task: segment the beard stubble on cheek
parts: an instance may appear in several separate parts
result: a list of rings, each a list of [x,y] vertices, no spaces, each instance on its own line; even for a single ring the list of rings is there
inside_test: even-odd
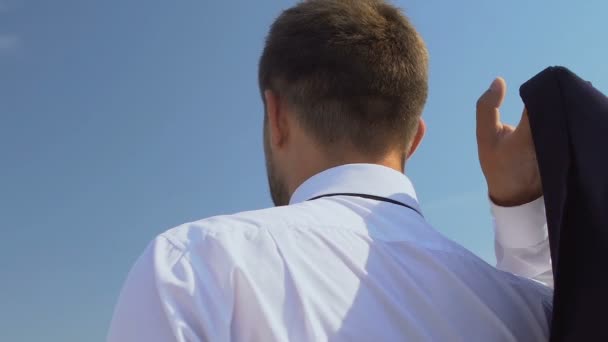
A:
[[[282,206],[287,205],[289,201],[286,188],[284,184],[279,177],[275,174],[274,169],[271,161],[270,163],[267,158],[267,171],[269,188],[272,200],[275,206]]]
[[[266,167],[268,182],[269,189],[272,200],[275,206],[283,206],[289,204],[288,192],[285,183],[279,176],[276,168],[274,164],[272,153],[270,148],[270,144],[266,126],[265,124],[264,135],[264,151],[266,163]]]

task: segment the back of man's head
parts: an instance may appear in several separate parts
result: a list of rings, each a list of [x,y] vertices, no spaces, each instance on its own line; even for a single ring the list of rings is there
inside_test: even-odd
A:
[[[428,54],[422,39],[400,10],[382,0],[306,0],[283,12],[271,27],[259,65],[259,80],[261,91],[271,90],[287,101],[293,108],[301,125],[320,143],[328,147],[346,144],[368,154],[384,153],[396,147],[405,150],[416,132],[417,126],[428,93]]]

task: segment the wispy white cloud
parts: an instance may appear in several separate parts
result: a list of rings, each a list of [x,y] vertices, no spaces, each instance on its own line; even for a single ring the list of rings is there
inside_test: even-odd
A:
[[[12,52],[13,51],[19,46],[20,42],[20,38],[15,34],[1,34],[0,32],[0,53]]]
[[[21,40],[20,36],[14,33],[6,32],[0,32],[0,54],[4,54],[14,52],[21,44]],[[10,12],[12,13],[17,2],[12,0],[0,0],[0,18],[6,15]]]

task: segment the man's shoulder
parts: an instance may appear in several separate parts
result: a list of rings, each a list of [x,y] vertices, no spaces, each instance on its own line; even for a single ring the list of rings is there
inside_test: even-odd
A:
[[[228,215],[219,215],[183,224],[166,231],[159,236],[170,241],[172,244],[181,249],[188,249],[206,242],[233,242],[237,239],[243,238],[252,241],[263,236],[267,236],[269,230],[293,225],[298,217],[298,213],[303,211],[302,205],[274,207],[237,213]]]

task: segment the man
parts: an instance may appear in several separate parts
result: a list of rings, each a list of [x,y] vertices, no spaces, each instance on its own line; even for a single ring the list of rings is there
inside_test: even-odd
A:
[[[546,341],[552,291],[536,282],[495,269],[455,243],[442,236],[425,221],[412,184],[403,173],[405,161],[414,153],[426,131],[421,115],[427,95],[427,51],[420,36],[399,10],[381,0],[307,0],[285,11],[272,25],[259,65],[260,88],[264,104],[264,140],[270,189],[275,208],[207,219],[173,228],[154,240],[133,267],[119,299],[109,335],[109,341]],[[497,113],[505,90],[504,82],[498,79],[478,103],[480,156],[492,198],[499,204],[516,206],[540,197],[533,149],[525,122],[516,130],[500,124]],[[529,225],[530,204],[512,208],[495,207],[502,265],[527,273],[531,269],[516,264],[522,249],[510,239],[509,230],[520,225],[512,220],[522,215]]]

